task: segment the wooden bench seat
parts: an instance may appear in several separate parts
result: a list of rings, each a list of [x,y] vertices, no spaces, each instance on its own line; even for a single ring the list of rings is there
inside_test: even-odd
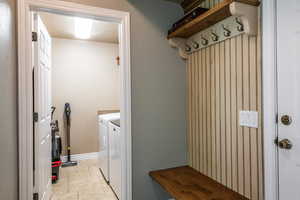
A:
[[[188,166],[183,166],[181,167],[173,168],[169,169],[153,171],[148,174],[165,189],[171,196],[177,200],[249,200],[249,199],[237,193],[222,185],[210,178],[200,173],[192,168]]]

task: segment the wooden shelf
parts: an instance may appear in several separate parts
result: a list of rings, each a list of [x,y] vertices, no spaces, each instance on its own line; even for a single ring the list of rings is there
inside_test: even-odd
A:
[[[223,20],[229,17],[234,15],[243,16],[243,11],[238,11],[234,8],[231,8],[231,4],[234,3],[238,3],[253,7],[257,6],[260,4],[258,0],[225,0],[217,4],[212,8],[203,14],[199,16],[190,22],[186,24],[174,32],[168,35],[168,39],[174,38],[177,37],[183,38],[187,38],[195,34],[196,33],[201,31],[217,23],[218,22]],[[248,11],[247,6],[244,10]],[[233,13],[236,12],[238,13]]]
[[[150,172],[149,175],[165,189],[171,196],[177,200],[230,200],[250,200],[218,183],[212,179],[198,172],[192,168],[187,166],[182,166],[184,167],[180,167]]]

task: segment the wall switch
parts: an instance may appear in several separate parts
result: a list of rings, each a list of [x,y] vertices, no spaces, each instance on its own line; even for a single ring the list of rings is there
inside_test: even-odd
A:
[[[256,111],[240,111],[239,122],[241,127],[242,126],[254,128],[258,128],[258,112]]]

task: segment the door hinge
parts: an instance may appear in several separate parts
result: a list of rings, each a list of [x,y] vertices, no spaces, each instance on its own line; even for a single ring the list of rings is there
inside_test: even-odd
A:
[[[34,193],[33,196],[33,200],[39,200],[39,194],[38,193]]]
[[[34,112],[33,115],[33,120],[34,122],[38,122],[39,116],[40,115],[36,112]]]
[[[34,42],[38,41],[38,37],[37,32],[32,32],[32,41]]]
[[[274,140],[275,145],[278,145],[279,141],[279,138],[277,136]]]

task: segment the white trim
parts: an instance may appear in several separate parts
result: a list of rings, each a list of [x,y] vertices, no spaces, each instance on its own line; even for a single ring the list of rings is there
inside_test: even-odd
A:
[[[121,117],[122,135],[124,137],[122,141],[123,155],[124,159],[122,164],[126,165],[122,167],[124,176],[122,179],[122,188],[124,195],[119,199],[126,200],[132,200],[132,181],[131,176],[132,172],[131,159],[131,85],[130,68],[131,64],[130,57],[130,16],[128,12],[125,12],[89,6],[57,0],[17,0],[18,11],[17,23],[18,25],[18,100],[19,114],[18,112],[19,126],[18,132],[19,138],[19,200],[31,200],[33,192],[33,176],[32,165],[33,161],[32,150],[32,79],[31,67],[32,65],[31,54],[31,40],[30,9],[41,10],[45,10],[57,13],[89,17],[110,22],[115,22],[120,24],[120,42],[121,72],[121,89],[122,94]]]
[[[264,182],[265,200],[278,200],[278,170],[277,166],[278,162],[277,157],[277,148],[274,142],[277,136],[277,126],[276,122],[277,110],[277,86],[276,47],[277,49],[276,40],[276,1],[270,0],[272,1],[262,1],[262,44],[263,72],[263,120],[263,132],[264,140],[263,138],[264,152]]]
[[[71,155],[71,160],[74,161],[86,160],[93,159],[98,159],[100,154],[99,152],[91,152],[91,153],[75,154]],[[67,156],[62,156],[61,158],[62,162],[68,161],[67,160]]]

